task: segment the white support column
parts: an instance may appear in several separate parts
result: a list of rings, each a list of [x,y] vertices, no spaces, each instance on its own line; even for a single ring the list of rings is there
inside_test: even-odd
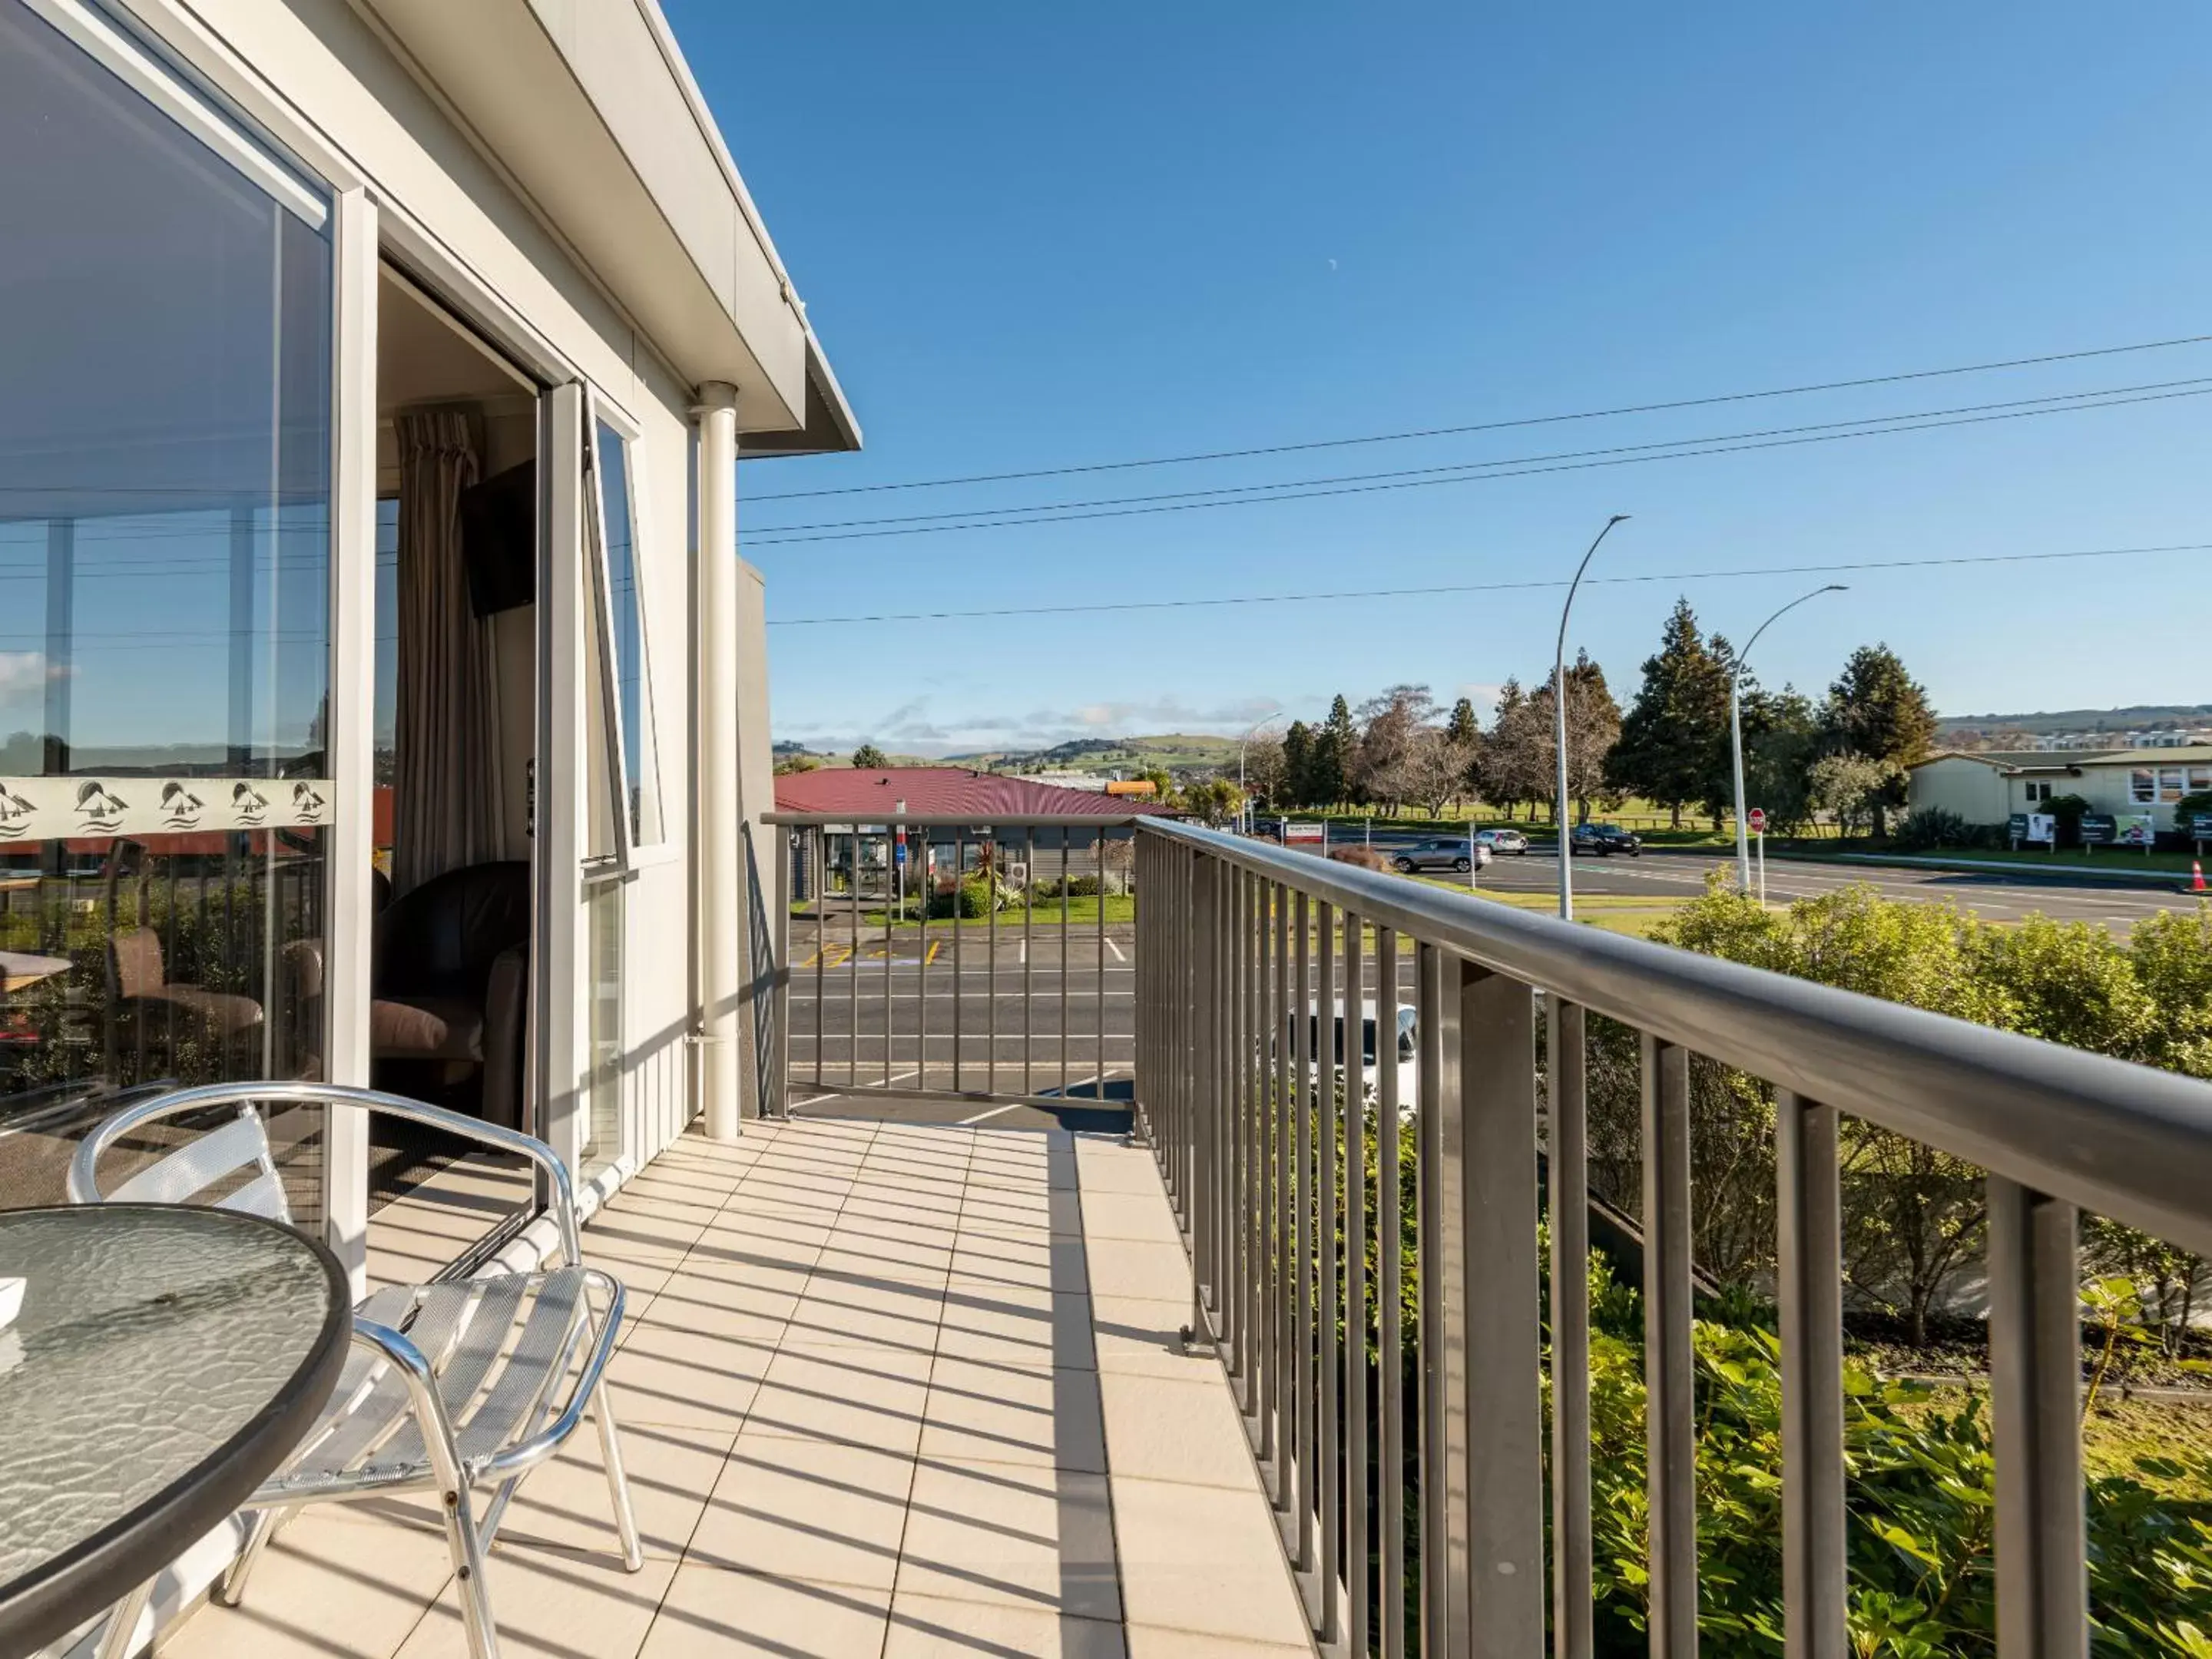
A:
[[[738,1134],[743,1085],[740,1008],[746,922],[740,825],[738,730],[736,388],[714,381],[699,388],[697,607],[698,724],[695,757],[699,869],[700,1048],[705,1131],[714,1139],[732,1140]]]
[[[330,681],[328,763],[335,811],[325,839],[327,878],[322,1050],[325,1080],[351,1086],[368,1085],[373,830],[373,703],[375,592],[377,283],[377,209],[362,190],[341,192],[336,200]],[[368,1136],[364,1113],[330,1111],[324,1130],[323,1200],[326,1242],[347,1270],[356,1297],[366,1293]]]

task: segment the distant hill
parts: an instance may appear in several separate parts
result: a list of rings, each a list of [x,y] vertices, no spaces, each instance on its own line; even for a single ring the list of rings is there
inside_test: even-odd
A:
[[[1944,715],[1939,719],[1936,742],[1939,747],[2008,747],[2018,740],[2060,734],[2081,737],[2094,744],[2107,733],[2115,743],[2131,732],[2201,729],[2212,724],[2212,702],[2192,705],[2144,705],[2100,709],[2081,709],[2022,713]]]
[[[945,763],[1000,771],[1027,772],[1066,769],[1100,773],[1114,771],[1136,772],[1159,769],[1176,773],[1235,764],[1237,739],[1206,734],[1171,734],[1077,739],[1033,751],[979,751],[945,757]]]

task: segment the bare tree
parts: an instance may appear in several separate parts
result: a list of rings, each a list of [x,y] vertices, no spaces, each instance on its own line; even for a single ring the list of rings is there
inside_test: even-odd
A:
[[[1462,795],[1476,754],[1474,744],[1454,738],[1444,729],[1431,726],[1419,729],[1401,764],[1401,779],[1407,797],[1425,808],[1431,817],[1440,817],[1447,805]]]
[[[1425,732],[1432,727],[1438,711],[1429,686],[1401,684],[1389,688],[1359,708],[1361,728],[1353,770],[1362,795],[1386,805],[1394,814],[1405,801],[1419,793],[1411,786],[1414,753]]]

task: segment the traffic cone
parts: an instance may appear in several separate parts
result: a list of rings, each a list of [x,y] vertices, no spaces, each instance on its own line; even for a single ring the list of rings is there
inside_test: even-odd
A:
[[[2203,893],[2208,890],[2201,860],[2192,860],[2192,890],[2198,893]]]

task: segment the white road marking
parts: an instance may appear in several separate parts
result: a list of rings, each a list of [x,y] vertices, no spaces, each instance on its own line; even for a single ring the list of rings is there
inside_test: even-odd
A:
[[[960,1120],[956,1127],[967,1127],[978,1124],[1020,1109],[1025,1103],[1014,1103],[1010,1104],[991,1109],[964,1120]]]
[[[1109,936],[1105,940],[1108,949],[1111,951],[1116,961],[1126,961],[1127,957],[1114,939]]]

